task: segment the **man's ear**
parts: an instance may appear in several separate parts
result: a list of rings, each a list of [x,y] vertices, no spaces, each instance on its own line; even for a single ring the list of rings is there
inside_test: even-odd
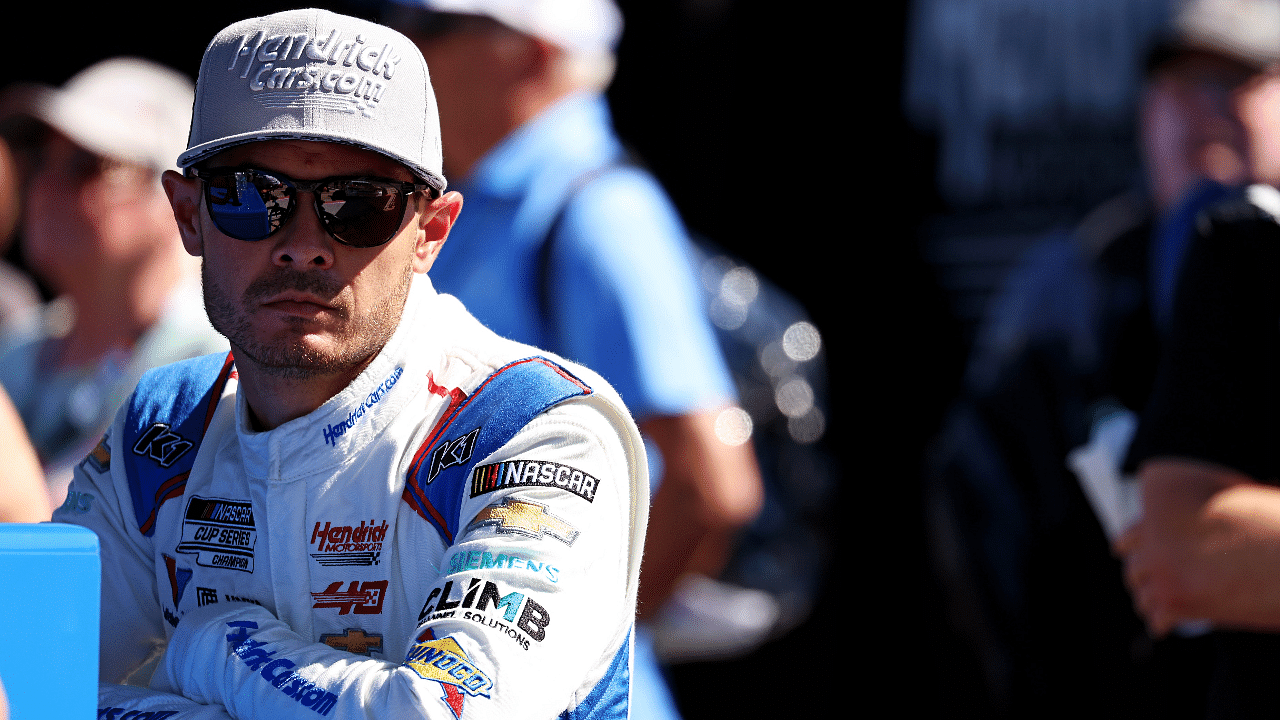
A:
[[[167,170],[162,174],[161,181],[172,208],[184,247],[190,255],[200,257],[203,253],[203,245],[200,220],[200,180],[193,178],[187,178],[172,170]]]
[[[418,228],[413,270],[417,273],[427,273],[444,244],[453,225],[460,213],[463,202],[462,195],[455,191],[451,191],[428,203],[418,214]]]

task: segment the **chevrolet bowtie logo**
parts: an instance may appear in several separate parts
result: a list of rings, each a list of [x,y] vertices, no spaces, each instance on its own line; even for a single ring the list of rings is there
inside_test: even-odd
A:
[[[571,545],[579,535],[579,531],[567,522],[547,512],[545,506],[532,502],[506,498],[502,502],[490,505],[483,509],[468,526],[467,530],[487,525],[493,526],[496,531],[504,533],[518,533],[537,538],[547,535]]]
[[[369,656],[371,650],[381,650],[382,642],[382,636],[378,634],[368,635],[362,630],[357,628],[349,628],[342,634],[321,634],[320,641],[332,647],[348,651],[357,654]]]

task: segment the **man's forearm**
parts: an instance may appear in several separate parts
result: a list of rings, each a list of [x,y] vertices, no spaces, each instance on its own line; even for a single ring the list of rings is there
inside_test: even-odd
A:
[[[1220,626],[1280,631],[1280,488],[1265,485],[1229,468],[1190,460],[1160,457],[1145,464],[1138,475],[1143,483],[1144,519],[1116,544],[1126,561],[1126,577],[1138,608],[1156,634],[1163,634],[1180,622],[1203,618]]]
[[[714,576],[722,569],[738,530],[754,518],[763,503],[763,486],[751,444],[729,445],[719,440],[714,431],[716,412],[703,411],[686,415],[650,419],[641,424],[642,433],[653,440],[663,455],[663,480],[653,498],[639,591],[639,616],[645,617],[655,612],[670,595],[684,575],[693,572]]]

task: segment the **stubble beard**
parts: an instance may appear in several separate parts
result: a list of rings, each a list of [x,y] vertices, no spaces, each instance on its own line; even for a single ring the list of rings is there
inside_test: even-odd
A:
[[[339,321],[339,328],[327,337],[329,348],[321,347],[307,337],[309,321],[302,318],[291,318],[289,330],[263,342],[255,333],[252,317],[261,300],[287,290],[309,292],[321,298],[338,298],[344,286],[332,277],[318,272],[302,272],[288,268],[277,268],[249,284],[238,304],[211,278],[206,263],[202,267],[202,279],[205,308],[212,326],[227,338],[237,356],[249,360],[263,372],[281,379],[301,380],[347,373],[366,364],[383,348],[398,326],[413,277],[412,268],[407,266],[400,282],[381,298],[364,316],[352,319],[349,305],[340,304],[332,310]]]

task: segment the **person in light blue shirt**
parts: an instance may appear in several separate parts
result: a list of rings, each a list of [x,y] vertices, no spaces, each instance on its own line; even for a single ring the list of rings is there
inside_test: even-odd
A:
[[[458,296],[475,316],[499,334],[551,349],[598,371],[619,391],[649,444],[654,491],[640,593],[640,618],[650,620],[684,577],[718,575],[737,532],[758,513],[764,493],[751,443],[729,428],[736,417],[734,385],[705,312],[693,261],[693,246],[675,208],[655,178],[630,159],[614,131],[604,91],[612,77],[621,17],[611,0],[401,0],[386,7],[383,20],[415,40],[427,60],[439,105],[445,169],[466,206],[432,272],[439,290]],[[633,718],[674,718],[678,714],[651,660],[643,630],[638,638]]]
[[[564,98],[507,137],[457,183],[474,222],[460,224],[451,234],[452,247],[438,270],[442,290],[461,297],[478,317],[500,334],[554,348],[613,378],[637,418],[673,415],[731,400],[734,390],[702,306],[686,233],[671,203],[650,173],[626,162],[623,148],[612,132],[606,100],[598,93],[577,93]]]

